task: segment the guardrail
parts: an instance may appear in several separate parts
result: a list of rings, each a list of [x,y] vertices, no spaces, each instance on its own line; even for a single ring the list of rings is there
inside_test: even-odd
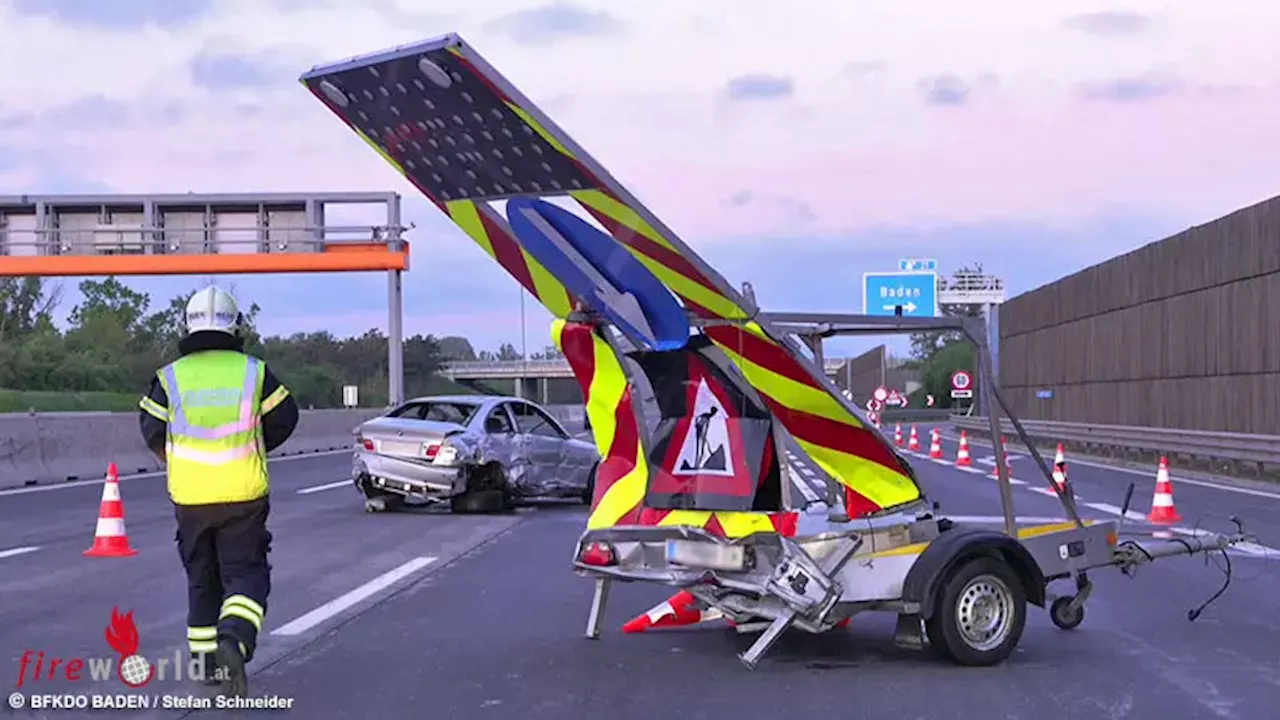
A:
[[[26,486],[102,477],[109,463],[115,463],[122,475],[159,471],[162,466],[144,445],[138,427],[138,413],[99,413],[45,413],[0,415],[0,488]],[[301,410],[298,426],[292,437],[271,456],[299,455],[345,449],[352,446],[354,428],[366,420],[384,413],[384,409]],[[544,405],[572,434],[581,433],[585,419],[585,409],[581,406]]]
[[[1033,441],[1058,442],[1091,448],[1155,453],[1218,461],[1257,463],[1259,474],[1268,466],[1280,465],[1280,436],[1159,428],[1150,428],[1032,420],[1021,420],[1020,424]],[[989,418],[952,415],[949,420],[956,428],[980,435],[989,435]],[[1007,435],[1015,435],[1013,424],[1005,417],[1001,427]]]

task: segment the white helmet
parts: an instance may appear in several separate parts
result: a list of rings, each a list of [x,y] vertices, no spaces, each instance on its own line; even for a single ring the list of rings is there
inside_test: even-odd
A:
[[[204,331],[215,331],[235,335],[239,331],[242,318],[236,302],[229,293],[212,285],[193,294],[186,306],[185,323],[189,334]]]

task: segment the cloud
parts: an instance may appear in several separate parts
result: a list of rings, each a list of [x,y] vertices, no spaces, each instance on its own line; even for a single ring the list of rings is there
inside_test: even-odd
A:
[[[59,19],[55,1],[22,15],[0,0],[0,88],[0,185],[12,194],[48,192],[398,191],[413,222],[413,269],[405,278],[409,322],[475,322],[475,333],[509,342],[519,299],[515,282],[295,81],[306,68],[456,30],[675,232],[735,280],[754,279],[772,307],[815,305],[855,306],[862,270],[895,266],[901,255],[960,253],[962,261],[1006,262],[1010,284],[1048,281],[1121,250],[1118,230],[1097,218],[1146,218],[1163,227],[1204,221],[1272,195],[1280,148],[1270,141],[1280,121],[1280,88],[1272,64],[1280,3],[1239,0],[1229,15],[1203,3],[1179,3],[1160,14],[1160,48],[1126,41],[1100,54],[1096,43],[1063,30],[1063,12],[1048,3],[1021,3],[992,16],[939,0],[885,5],[869,16],[860,4],[813,0],[751,5],[749,12],[716,12],[675,0],[630,3],[584,0],[573,6],[525,0],[435,0],[427,18],[414,0],[211,0],[199,22],[145,22],[135,3],[104,25]],[[383,316],[385,278],[372,274],[244,278],[271,317],[321,327]],[[726,83],[748,68],[787,87],[785,102],[733,103]],[[803,54],[767,52],[781,37],[804,37]],[[963,100],[962,112],[940,112],[922,99]],[[1164,75],[1141,73],[1157,50]],[[547,326],[530,319],[530,338]],[[605,42],[555,42],[573,36]],[[177,278],[173,295],[192,280]]]
[[[1142,33],[1152,28],[1153,22],[1151,17],[1138,13],[1113,11],[1078,14],[1064,19],[1063,23],[1067,28],[1093,35],[1105,37],[1128,36]]]
[[[884,60],[872,60],[864,61],[850,62],[843,65],[841,69],[841,74],[845,77],[851,79],[856,80],[883,75],[887,70],[888,65]]]
[[[215,0],[131,0],[113,2],[101,0],[10,0],[13,10],[22,15],[44,17],[75,26],[86,26],[112,30],[127,30],[152,25],[169,28],[190,24],[208,15],[212,10]]]
[[[920,92],[925,102],[930,105],[957,106],[966,104],[970,96],[971,88],[965,81],[953,75],[946,74],[920,79],[919,84]]]
[[[948,73],[921,78],[917,83],[917,89],[925,104],[935,106],[959,106],[968,104],[975,93],[982,89],[993,87],[997,81],[992,73],[983,73],[972,81],[967,81],[953,74]]]
[[[568,2],[559,2],[537,8],[520,10],[503,15],[485,24],[485,29],[505,36],[519,44],[535,46],[547,46],[572,37],[590,37],[616,34],[623,31],[625,25],[611,14],[603,11],[588,11]]]
[[[1083,83],[1078,90],[1084,98],[1091,100],[1120,103],[1137,102],[1165,97],[1182,91],[1185,87],[1185,82],[1175,77],[1163,75],[1150,74],[1140,76],[1120,78],[1106,81]]]
[[[220,90],[254,88],[267,88],[279,85],[282,78],[294,73],[301,63],[291,62],[287,55],[279,51],[249,53],[204,49],[189,62],[192,81],[196,87],[212,90]]]
[[[789,77],[758,73],[740,75],[730,79],[726,87],[726,92],[729,99],[736,101],[771,100],[785,98],[795,94],[794,81]]]

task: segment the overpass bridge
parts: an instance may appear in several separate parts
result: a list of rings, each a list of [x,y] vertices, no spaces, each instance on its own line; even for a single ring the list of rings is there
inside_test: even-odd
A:
[[[518,360],[504,361],[457,361],[449,363],[441,369],[440,374],[455,382],[488,390],[495,390],[548,403],[555,402],[570,403],[582,401],[569,363],[563,359]],[[850,367],[848,358],[826,358],[823,364],[828,377],[837,378]]]

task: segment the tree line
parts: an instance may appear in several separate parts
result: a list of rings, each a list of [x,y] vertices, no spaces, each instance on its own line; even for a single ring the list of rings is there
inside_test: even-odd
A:
[[[53,319],[62,299],[60,289],[38,277],[0,278],[0,390],[42,393],[114,393],[137,395],[144,390],[157,368],[176,358],[178,341],[184,334],[182,318],[190,293],[173,298],[155,307],[149,294],[134,290],[113,277],[83,281],[78,285],[82,300],[69,311],[65,328],[59,328]],[[387,402],[387,336],[376,329],[345,339],[323,331],[264,337],[254,327],[261,307],[255,302],[246,309],[246,351],[266,360],[304,407],[340,407],[343,385],[357,385],[362,406],[384,406]],[[468,391],[441,378],[441,367],[450,360],[519,359],[520,353],[510,342],[493,351],[475,349],[466,337],[415,334],[404,339],[404,375],[406,395]],[[530,356],[541,358],[557,354],[553,346]]]

